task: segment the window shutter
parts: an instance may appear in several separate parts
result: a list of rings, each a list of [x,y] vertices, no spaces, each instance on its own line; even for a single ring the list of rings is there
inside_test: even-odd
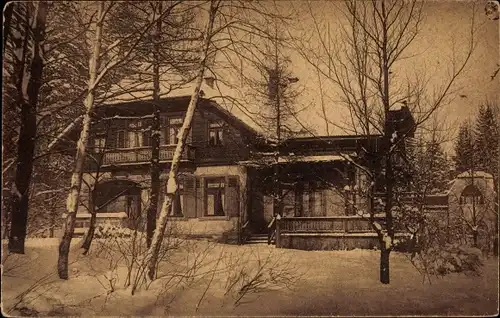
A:
[[[116,141],[116,148],[124,148],[125,146],[125,131],[123,130],[119,130],[118,132],[117,130]]]
[[[238,177],[229,177],[228,180],[228,185],[226,188],[226,210],[228,215],[232,217],[236,217],[239,216],[239,209],[240,211],[239,202],[239,182]]]
[[[183,193],[183,201],[184,199],[183,208],[183,213],[185,217],[189,217],[191,218],[196,217],[196,189],[195,184],[196,178],[191,175],[185,175],[183,182],[184,186]]]
[[[200,217],[206,214],[204,209],[205,209],[204,205],[205,197],[204,199],[203,178],[201,177],[196,177],[195,185],[196,199],[196,213],[195,217]]]
[[[149,147],[151,146],[151,130],[146,130],[142,132],[142,146]]]

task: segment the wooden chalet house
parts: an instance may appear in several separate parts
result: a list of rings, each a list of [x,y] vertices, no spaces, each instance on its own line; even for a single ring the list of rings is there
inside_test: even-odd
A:
[[[363,149],[379,150],[383,142],[382,136],[328,136],[287,139],[277,148],[259,133],[212,100],[200,98],[181,162],[179,179],[180,187],[170,215],[170,222],[174,222],[191,235],[212,237],[244,243],[262,239],[273,239],[280,247],[307,248],[332,248],[371,247],[376,244],[368,222],[355,214],[352,202],[359,206],[366,204],[364,198],[346,195],[347,191],[363,181],[363,176],[349,160],[368,160],[363,154]],[[83,233],[90,217],[88,208],[91,204],[97,212],[98,222],[105,220],[126,225],[131,216],[144,215],[149,202],[151,149],[150,144],[152,114],[154,109],[152,101],[143,100],[97,107],[95,113],[89,146],[89,156],[84,177],[86,186],[82,187],[81,202],[77,215],[76,233]],[[157,104],[161,111],[161,145],[160,150],[161,180],[165,180],[177,141],[177,133],[181,125],[191,96],[164,98]],[[281,168],[280,181],[282,185],[282,215],[278,221],[273,212],[273,166],[277,163]],[[414,120],[406,107],[393,112],[394,129],[408,130]],[[74,129],[67,134],[70,140],[76,140],[80,130]],[[275,151],[279,151],[279,160],[275,160]],[[94,187],[96,196],[88,195]],[[278,224],[279,236],[274,237]]]

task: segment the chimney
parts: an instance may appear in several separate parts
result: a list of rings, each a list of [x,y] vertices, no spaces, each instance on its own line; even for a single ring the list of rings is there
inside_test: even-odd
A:
[[[214,89],[215,79],[216,81],[215,77],[211,76],[208,76],[204,78],[206,84],[212,89]]]

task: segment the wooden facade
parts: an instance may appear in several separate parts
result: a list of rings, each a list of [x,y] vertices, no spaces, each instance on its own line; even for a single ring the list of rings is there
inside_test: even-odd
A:
[[[244,244],[244,237],[268,233],[277,226],[276,234],[283,238],[279,246],[294,248],[293,237],[311,237],[315,234],[337,237],[353,236],[348,240],[356,246],[356,236],[360,241],[373,240],[373,234],[367,222],[354,215],[357,207],[366,205],[365,199],[349,191],[361,183],[364,175],[345,158],[361,162],[372,159],[366,156],[366,149],[376,153],[382,146],[382,136],[334,136],[291,138],[276,146],[240,120],[211,100],[200,99],[193,120],[187,143],[181,158],[178,190],[170,216],[171,220],[189,229],[190,234],[231,238]],[[85,178],[87,186],[82,191],[77,227],[84,228],[88,219],[88,205],[92,203],[103,220],[111,220],[114,212],[122,224],[128,224],[124,219],[143,215],[149,203],[151,150],[150,146],[152,114],[157,106],[161,112],[161,136],[160,159],[162,185],[166,179],[175,147],[177,132],[183,120],[190,96],[163,99],[155,105],[150,101],[139,101],[98,107],[94,115]],[[275,177],[274,164],[279,165],[281,190],[282,220],[274,224],[275,212],[273,208]],[[277,152],[282,160],[274,163],[267,157]],[[98,200],[90,200],[93,191],[97,191]],[[128,192],[127,187],[137,189]],[[78,132],[73,131],[73,140]]]

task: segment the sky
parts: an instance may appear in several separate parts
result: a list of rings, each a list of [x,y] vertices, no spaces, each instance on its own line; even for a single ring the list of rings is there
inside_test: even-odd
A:
[[[470,1],[424,1],[424,18],[421,31],[406,51],[406,56],[412,56],[397,66],[400,72],[410,75],[415,72],[419,72],[429,78],[428,94],[432,94],[433,90],[443,84],[449,78],[448,74],[452,66],[451,60],[454,53],[459,61],[463,59],[468,44],[472,5]],[[484,14],[484,3],[479,1],[476,5],[475,25],[477,29],[475,38],[477,45],[464,72],[453,87],[449,102],[439,113],[439,120],[443,121],[446,126],[456,127],[458,123],[475,114],[480,104],[486,101],[498,101],[498,95],[500,75],[492,81],[491,77],[499,62],[499,26],[498,21],[492,21],[487,19]],[[327,132],[323,121],[317,119],[321,113],[317,74],[312,69],[301,57],[296,57],[294,68],[301,82],[306,84],[310,93],[308,99],[313,100],[315,106],[304,118],[309,124],[314,126],[319,134]],[[338,24],[343,22],[336,9],[341,8],[342,3],[336,2],[314,2],[314,13],[330,22],[330,30],[332,38],[339,28]],[[342,117],[343,108],[333,101],[328,106],[328,117],[334,122]],[[331,91],[330,96],[334,101],[337,90],[326,81],[322,85],[323,91]],[[330,134],[343,133],[330,127]],[[303,21],[304,28],[309,28],[309,21]],[[447,134],[455,134],[452,130]]]
[[[396,65],[395,72],[403,77],[412,76],[417,73],[426,77],[428,81],[426,94],[430,96],[449,79],[453,58],[462,62],[469,43],[473,2],[448,0],[434,1],[426,1],[424,3],[424,17],[420,32],[405,52],[405,59]],[[479,106],[487,101],[499,103],[500,74],[493,81],[491,77],[499,62],[499,21],[489,20],[484,13],[484,1],[475,1],[476,10],[474,17],[476,47],[464,72],[460,75],[452,88],[447,104],[436,115],[441,127],[447,127],[442,133],[450,137],[445,147],[448,152],[451,150],[453,137],[456,133],[459,123],[475,115]],[[298,107],[308,107],[299,116],[299,120],[318,135],[327,135],[326,122],[322,117],[321,98],[323,95],[328,121],[341,124],[348,112],[338,102],[339,90],[327,80],[323,80],[320,88],[317,72],[302,56],[292,49],[287,49],[286,53],[291,61],[290,68],[293,74],[299,78],[299,82],[295,84],[302,93],[297,101]],[[277,5],[283,12],[295,9],[295,20],[285,30],[294,35],[312,34],[313,38],[303,39],[313,45],[318,44],[318,38],[314,34],[314,25],[304,1],[278,1]],[[342,1],[311,1],[311,11],[324,27],[329,23],[331,39],[338,36],[340,25],[345,22],[342,13]],[[222,105],[253,127],[258,129],[258,123],[243,109],[226,101]],[[205,97],[223,94],[234,96],[241,95],[241,91],[236,93],[220,82],[216,90],[204,85]],[[346,134],[341,130],[329,124],[329,135]],[[171,93],[177,95],[190,95],[191,89],[187,88]],[[225,81],[234,83],[237,79],[227,77]],[[256,104],[248,107],[260,107]]]
[[[469,44],[472,17],[474,17],[475,32],[474,39],[476,46],[466,67],[451,89],[447,102],[436,115],[444,136],[448,142],[444,143],[445,150],[450,153],[459,123],[475,116],[478,107],[486,101],[499,102],[500,75],[492,81],[491,77],[499,62],[499,23],[488,19],[484,13],[484,1],[475,2],[475,14],[472,15],[474,2],[468,1],[424,1],[424,17],[420,32],[405,52],[406,60],[397,64],[395,73],[411,76],[416,73],[423,75],[429,80],[426,93],[430,96],[449,80],[453,65],[453,59],[459,62],[463,61]],[[323,80],[320,91],[317,73],[305,59],[293,50],[289,50],[288,53],[292,61],[291,67],[293,74],[299,78],[298,85],[303,92],[297,103],[308,108],[298,117],[303,124],[313,129],[317,135],[327,135],[326,124],[322,118],[321,97],[322,91],[326,107],[327,118],[333,123],[342,122],[347,114],[345,109],[337,102],[339,90],[327,80]],[[340,28],[339,24],[345,23],[341,10],[343,4],[339,1],[311,1],[312,12],[325,26],[330,23],[330,38],[335,38]],[[302,34],[313,29],[313,24],[309,14],[302,14],[291,32]],[[304,8],[303,2],[279,2],[282,7]],[[329,125],[329,135],[346,134],[340,129]],[[319,41],[315,37],[306,40],[312,42]],[[232,111],[238,114],[238,109],[233,107]]]

